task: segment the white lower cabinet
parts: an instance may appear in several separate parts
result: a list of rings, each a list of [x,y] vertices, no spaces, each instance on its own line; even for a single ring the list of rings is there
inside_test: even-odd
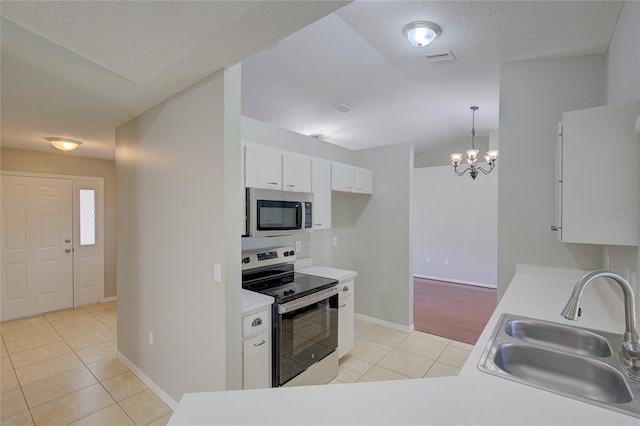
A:
[[[267,388],[271,386],[271,312],[270,307],[256,312],[247,313],[243,315],[243,389],[248,389]]]
[[[339,283],[340,289],[338,307],[338,356],[341,358],[353,350],[354,346],[354,278]]]

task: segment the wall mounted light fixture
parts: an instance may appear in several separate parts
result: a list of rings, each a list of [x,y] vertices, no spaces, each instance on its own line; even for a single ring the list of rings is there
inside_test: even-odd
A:
[[[72,151],[76,149],[82,142],[76,140],[65,138],[56,138],[50,137],[52,138],[46,138],[51,144],[55,148],[61,151],[66,152]]]

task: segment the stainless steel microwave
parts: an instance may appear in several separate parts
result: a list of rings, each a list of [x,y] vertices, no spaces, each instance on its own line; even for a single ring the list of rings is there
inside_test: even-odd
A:
[[[245,237],[260,237],[283,236],[312,231],[313,227],[313,194],[305,193],[255,188],[246,188],[246,230]]]

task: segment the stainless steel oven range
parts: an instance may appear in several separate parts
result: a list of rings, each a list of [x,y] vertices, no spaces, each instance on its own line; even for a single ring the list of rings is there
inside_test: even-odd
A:
[[[273,341],[272,387],[317,384],[326,384],[337,376],[338,366],[337,344],[338,340],[338,281],[331,279],[294,272],[295,251],[290,247],[280,247],[243,253],[242,263],[243,275],[242,288],[275,297],[275,302],[272,307]]]

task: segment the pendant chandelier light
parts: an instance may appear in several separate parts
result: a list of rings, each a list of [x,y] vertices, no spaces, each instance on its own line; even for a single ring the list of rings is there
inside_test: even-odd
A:
[[[456,153],[451,154],[450,158],[455,172],[458,176],[462,176],[468,171],[474,181],[480,171],[487,176],[493,169],[498,157],[498,150],[491,150],[487,152],[484,158],[489,167],[488,171],[484,169],[478,164],[477,156],[479,152],[475,147],[475,112],[480,108],[476,106],[470,106],[473,115],[472,122],[472,128],[471,149],[466,151],[468,168],[467,166],[461,173],[457,168],[462,159],[462,154]]]

